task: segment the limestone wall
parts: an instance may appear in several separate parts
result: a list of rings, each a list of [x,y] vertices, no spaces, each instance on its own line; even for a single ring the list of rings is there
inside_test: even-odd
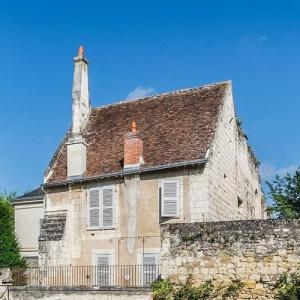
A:
[[[236,280],[241,280],[245,285],[238,299],[274,299],[272,288],[279,274],[295,270],[300,263],[300,220],[254,220],[250,221],[238,221],[203,223],[182,223],[162,225],[161,273],[163,278],[171,277],[175,280],[183,281],[191,274],[197,284],[211,279],[215,283]]]
[[[99,290],[96,288],[71,288],[65,287],[53,289],[54,288],[47,288],[21,287],[10,287],[9,296],[9,300],[34,300],[38,299],[45,300],[107,300],[123,300],[127,299],[138,300],[147,300],[152,299],[150,290],[136,289],[125,289],[119,290],[113,288],[109,290]]]
[[[208,159],[203,175],[206,179],[206,194],[199,193],[199,198],[202,198],[200,208],[193,210],[199,214],[198,218],[193,216],[192,220],[198,221],[202,220],[207,221],[232,220],[245,219],[260,219],[265,217],[264,206],[262,205],[263,195],[261,189],[260,180],[257,166],[250,150],[245,136],[237,123],[231,89],[228,89],[221,112],[220,112],[214,140],[207,155]],[[200,217],[203,213],[203,218]]]

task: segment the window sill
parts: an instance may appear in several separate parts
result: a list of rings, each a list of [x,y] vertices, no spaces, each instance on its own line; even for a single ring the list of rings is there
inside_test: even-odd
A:
[[[110,230],[114,230],[117,228],[114,226],[110,226],[112,227],[89,227],[88,226],[87,231],[105,231]]]

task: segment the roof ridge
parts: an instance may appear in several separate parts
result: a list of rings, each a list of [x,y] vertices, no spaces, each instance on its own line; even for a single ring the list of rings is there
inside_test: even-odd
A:
[[[156,99],[161,96],[172,95],[183,93],[185,93],[189,91],[207,89],[207,88],[211,88],[215,86],[226,84],[226,85],[230,85],[232,84],[231,80],[226,80],[218,82],[207,84],[200,86],[193,87],[189,88],[175,90],[158,94],[156,94],[139,98],[135,98],[123,100],[120,100],[117,102],[106,104],[92,108],[94,110],[100,110],[106,108],[123,104],[128,103],[143,101],[147,100],[152,100]]]

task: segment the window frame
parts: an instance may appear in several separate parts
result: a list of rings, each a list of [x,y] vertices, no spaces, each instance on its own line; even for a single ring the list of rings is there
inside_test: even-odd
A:
[[[114,229],[116,224],[115,223],[116,218],[115,217],[116,208],[115,205],[116,204],[115,197],[115,189],[114,185],[102,185],[104,186],[92,187],[87,189],[87,230],[99,230]],[[103,190],[105,189],[111,189],[112,191],[112,225],[106,226],[103,225],[103,207],[104,209],[103,202]],[[97,190],[99,193],[99,226],[91,226],[90,219],[90,209],[91,211],[90,202],[90,194],[92,190]]]
[[[160,217],[165,218],[178,218],[180,213],[180,197],[181,199],[180,190],[180,183],[179,179],[163,179],[160,184],[161,192],[159,193],[160,195]],[[166,184],[167,183],[176,183],[177,202],[176,213],[175,215],[171,214],[166,214],[164,210],[165,209],[164,204],[165,204],[164,197],[164,184]]]

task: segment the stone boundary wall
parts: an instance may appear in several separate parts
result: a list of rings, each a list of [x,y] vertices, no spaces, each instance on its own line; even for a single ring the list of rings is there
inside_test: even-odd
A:
[[[122,288],[124,289],[113,288],[105,290],[101,290],[97,288],[71,287],[62,287],[58,288],[50,287],[17,287],[9,286],[9,300],[37,300],[35,299],[50,300],[126,300],[130,299],[135,300],[148,300],[152,299],[150,291],[146,289],[130,288]],[[3,300],[8,300],[7,294]]]
[[[162,248],[160,261],[162,278],[170,277],[176,281],[184,281],[191,275],[197,285],[210,279],[215,283],[223,283],[227,281],[240,280],[245,284],[237,299],[274,299],[273,287],[279,275],[285,272],[291,272],[296,270],[300,263],[300,220],[250,220],[248,221],[234,221],[203,223],[177,223],[161,225],[162,243]]]

